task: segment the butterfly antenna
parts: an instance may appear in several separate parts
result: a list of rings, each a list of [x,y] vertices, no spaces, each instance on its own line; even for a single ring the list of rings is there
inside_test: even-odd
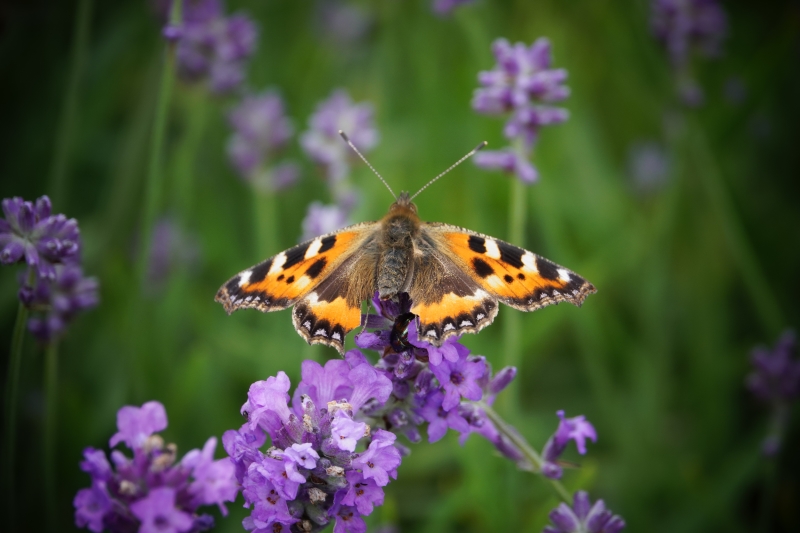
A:
[[[369,162],[360,152],[351,141],[347,135],[341,130],[339,130],[339,134],[351,148],[364,162],[379,178],[384,184],[388,189],[395,199],[397,199],[397,197],[391,188],[386,181]]]
[[[412,200],[424,190],[440,178],[452,170],[464,161],[469,158],[488,144],[486,141],[485,140],[468,153],[444,171],[435,177],[431,180],[418,191],[410,198]]]

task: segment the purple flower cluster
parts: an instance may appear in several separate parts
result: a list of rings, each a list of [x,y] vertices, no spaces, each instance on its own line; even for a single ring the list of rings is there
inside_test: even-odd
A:
[[[401,458],[394,433],[380,429],[373,429],[362,420],[364,412],[384,404],[392,393],[392,382],[357,353],[349,353],[346,361],[332,360],[322,366],[312,361],[304,361],[302,368],[302,379],[289,406],[290,381],[284,372],[251,385],[247,402],[241,407],[248,420],[239,430],[228,430],[223,437],[223,444],[236,466],[236,477],[241,486],[246,506],[253,510],[243,523],[246,530],[260,532],[280,531],[294,524],[302,531],[317,531],[335,519],[334,532],[362,532],[367,529],[362,517],[370,514],[375,506],[383,503],[383,487],[396,477]],[[260,451],[268,434],[271,444],[265,452]]]
[[[294,162],[288,161],[276,164],[272,162],[287,146],[294,133],[294,128],[290,120],[286,115],[282,98],[276,92],[268,90],[256,95],[247,95],[241,101],[228,115],[229,122],[234,132],[229,141],[227,149],[230,160],[240,176],[260,190],[270,192],[281,190],[293,185],[299,177],[299,168]]]
[[[364,154],[376,146],[379,141],[379,134],[374,123],[372,106],[367,103],[354,103],[346,91],[340,89],[333,92],[329,98],[319,104],[309,120],[309,129],[301,134],[300,141],[303,149],[310,159],[324,170],[334,203],[324,206],[316,202],[311,204],[303,224],[304,231],[302,241],[342,228],[348,224],[350,214],[357,203],[357,195],[348,179],[350,174],[350,162],[356,155],[338,134],[340,130],[345,132],[356,147]]]
[[[36,314],[28,321],[28,329],[43,341],[50,340],[62,332],[70,321],[81,312],[97,305],[97,281],[92,278],[84,278],[80,265],[80,236],[76,219],[68,219],[62,214],[53,215],[50,199],[46,196],[42,196],[34,202],[28,202],[18,197],[2,200],[2,208],[6,218],[0,220],[0,263],[5,264],[27,263],[28,270],[21,278],[21,287],[18,295],[21,302]]]
[[[204,531],[213,527],[213,517],[197,513],[199,506],[217,504],[224,516],[228,513],[224,502],[233,502],[238,491],[234,464],[227,458],[214,461],[213,456],[218,439],[210,437],[202,450],[191,450],[178,462],[175,444],[166,444],[157,433],[167,427],[167,416],[163,405],[151,400],[140,407],[126,406],[120,409],[117,415],[118,432],[111,437],[109,444],[112,448],[122,441],[134,452],[131,459],[119,450],[112,451],[109,462],[104,452],[90,447],[85,449],[81,469],[92,477],[91,487],[79,490],[74,499],[76,525],[97,532],[107,530],[116,533],[142,532],[179,533]]]
[[[164,38],[177,43],[176,54],[178,72],[181,78],[190,82],[207,81],[212,92],[217,93],[228,93],[242,85],[247,60],[254,52],[257,42],[258,33],[255,23],[245,14],[235,14],[226,18],[224,11],[224,3],[220,0],[188,0],[183,2],[183,21],[180,26],[166,25],[163,31]]]
[[[492,441],[500,451],[519,462],[523,455],[491,424],[479,402],[492,402],[495,396],[510,383],[516,372],[509,368],[493,376],[484,357],[471,357],[467,348],[452,339],[439,349],[418,339],[407,297],[398,303],[382,302],[375,297],[374,304],[380,315],[365,317],[368,326],[386,328],[359,334],[356,341],[360,348],[380,351],[382,357],[374,366],[358,348],[347,352],[344,360],[332,360],[322,366],[312,361],[303,362],[302,377],[289,404],[289,381],[284,372],[252,385],[242,411],[248,419],[239,431],[226,431],[222,442],[237,466],[237,474],[247,506],[253,509],[244,523],[246,530],[261,532],[274,531],[276,524],[314,532],[335,519],[334,532],[364,532],[363,518],[384,501],[383,489],[396,474],[402,456],[409,451],[395,440],[399,434],[414,442],[422,441],[419,427],[427,421],[429,441],[439,440],[450,427],[462,433],[462,440],[477,432]],[[268,434],[270,447],[262,452]]]
[[[511,44],[506,39],[498,39],[493,44],[493,50],[497,63],[493,70],[480,72],[478,77],[481,87],[476,89],[472,102],[473,110],[483,114],[509,116],[504,128],[504,136],[511,141],[511,147],[497,151],[483,151],[475,154],[475,164],[483,168],[498,169],[514,174],[525,183],[534,183],[539,174],[529,160],[541,127],[566,121],[568,117],[568,111],[552,104],[566,99],[570,91],[564,84],[567,77],[567,70],[551,68],[552,59],[550,41],[545,38],[539,38],[529,47],[522,43]]]
[[[772,411],[770,429],[762,444],[762,452],[767,456],[774,456],[780,451],[785,431],[789,421],[791,403],[800,396],[800,361],[797,357],[797,346],[796,337],[793,331],[787,331],[780,338],[772,351],[761,346],[753,350],[751,358],[754,369],[747,377],[746,386],[756,398],[770,405]]]
[[[546,526],[542,533],[618,533],[626,526],[625,521],[619,516],[606,509],[603,500],[597,500],[593,506],[586,491],[579,491],[574,494],[572,508],[563,502],[549,514],[553,526]]]
[[[727,17],[718,0],[653,0],[651,6],[651,24],[652,30],[657,39],[667,50],[674,66],[683,67],[688,63],[693,49],[709,59],[721,54],[721,44],[727,32]]]
[[[727,32],[727,17],[718,0],[652,0],[651,9],[651,28],[656,38],[667,51],[676,74],[677,91],[683,102],[689,106],[696,107],[702,104],[704,99],[703,91],[690,74],[691,58],[694,52],[703,57],[712,58],[719,56],[721,52],[721,44]]]

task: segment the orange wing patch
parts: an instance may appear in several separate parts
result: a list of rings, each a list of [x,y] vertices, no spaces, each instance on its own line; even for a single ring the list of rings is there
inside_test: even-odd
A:
[[[284,309],[290,306],[308,294],[323,280],[330,274],[341,261],[355,250],[366,234],[362,229],[352,230],[353,226],[340,232],[320,237],[296,246],[241,272],[232,278],[218,290],[215,300],[222,303],[228,313],[244,308],[255,308],[265,312]]]
[[[415,302],[410,311],[419,316],[419,335],[427,341],[439,347],[448,337],[465,333],[476,333],[493,322],[498,311],[498,307],[496,299],[477,287],[472,295],[458,295],[452,292],[444,295],[439,301],[429,303]]]
[[[444,231],[443,239],[450,251],[462,261],[473,278],[484,290],[500,299],[505,304],[524,311],[532,311],[548,305],[565,302],[580,306],[587,295],[596,292],[595,287],[577,274],[546,259],[533,253],[493,238],[473,233]]]
[[[316,293],[312,293],[295,305],[293,312],[293,324],[298,333],[310,344],[320,343],[337,349],[340,354],[344,354],[344,340],[347,333],[361,324],[361,306],[352,305],[342,295],[329,302],[318,299]]]

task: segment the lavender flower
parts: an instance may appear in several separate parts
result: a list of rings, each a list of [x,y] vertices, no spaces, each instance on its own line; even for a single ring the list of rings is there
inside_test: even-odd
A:
[[[163,33],[166,39],[177,43],[176,55],[179,76],[186,81],[193,82],[207,81],[212,92],[217,93],[228,93],[240,86],[243,80],[247,60],[254,52],[257,40],[257,27],[245,14],[236,14],[229,17],[224,17],[224,3],[220,0],[191,0],[183,4],[183,23],[181,27],[169,26],[164,28]]]
[[[92,278],[84,278],[80,266],[80,239],[77,221],[61,214],[53,215],[49,198],[43,195],[33,203],[17,197],[3,200],[2,207],[6,219],[0,219],[0,264],[11,264],[25,262],[28,266],[27,272],[20,277],[19,300],[35,313],[28,321],[28,329],[41,340],[48,341],[61,334],[69,323],[81,312],[97,305],[97,281]]]
[[[364,531],[362,516],[370,514],[374,505],[383,502],[383,488],[396,474],[401,458],[393,433],[380,429],[371,430],[360,418],[364,416],[364,406],[385,403],[392,391],[392,382],[357,354],[350,354],[349,361],[331,360],[323,367],[312,361],[303,362],[302,380],[297,386],[291,406],[289,400],[290,381],[284,372],[252,385],[242,411],[248,419],[239,431],[229,430],[223,437],[224,446],[236,466],[236,472],[247,506],[253,505],[251,515],[242,523],[248,531],[271,531],[297,524],[302,531],[318,531],[332,520],[336,522],[335,531]],[[272,445],[264,452],[260,450],[268,434]],[[365,446],[361,452],[354,452],[361,443]]]
[[[80,257],[80,239],[77,221],[73,219],[67,219],[63,214],[51,215],[51,202],[47,196],[41,196],[34,204],[17,197],[2,200],[2,209],[6,219],[0,219],[0,263],[7,265],[25,261],[42,279],[54,279],[56,275],[55,264],[76,263]]]
[[[312,239],[318,236],[332,232],[347,226],[351,223],[349,217],[349,211],[336,204],[324,205],[320,202],[316,201],[309,204],[306,216],[302,222],[302,233],[301,242]]]
[[[40,279],[31,287],[25,286],[20,291],[20,297],[24,304],[35,313],[28,321],[28,329],[38,338],[43,341],[49,341],[59,336],[78,314],[98,305],[98,283],[96,279],[83,277],[82,269],[77,265],[56,265],[55,270],[55,278],[51,280]]]
[[[497,151],[485,151],[476,155],[475,164],[483,168],[499,169],[516,174],[524,183],[533,183],[539,175],[530,162],[531,152],[542,127],[567,121],[568,111],[552,104],[564,100],[569,94],[569,90],[564,84],[567,77],[566,69],[551,69],[552,60],[549,40],[541,37],[529,47],[522,43],[510,44],[506,39],[498,39],[493,44],[493,50],[497,63],[493,70],[480,72],[478,77],[481,87],[475,90],[472,102],[473,110],[483,114],[508,116],[503,135],[513,143],[511,147]]]
[[[432,7],[433,11],[439,15],[449,15],[458,7],[465,4],[471,3],[475,0],[433,0],[433,4]]]
[[[573,439],[580,454],[586,454],[586,438],[596,442],[597,436],[595,428],[587,421],[583,415],[567,419],[562,409],[556,413],[561,420],[555,433],[546,443],[542,453],[543,464],[541,473],[546,477],[553,479],[560,479],[562,475],[562,468],[557,462],[560,455],[564,452],[569,441]]]
[[[558,507],[552,511],[549,516],[553,525],[544,527],[543,533],[617,533],[625,528],[625,521],[619,516],[606,509],[603,500],[597,500],[593,506],[586,491],[577,491],[573,498],[573,507],[569,506],[565,503],[560,503]]]
[[[167,415],[162,403],[152,401],[139,407],[127,406],[120,409],[117,416],[118,432],[109,440],[111,448],[122,442],[133,450],[133,457],[129,458],[119,450],[111,452],[111,464],[102,450],[86,448],[80,467],[92,477],[91,487],[79,490],[74,499],[76,525],[97,532],[108,530],[112,532],[198,532],[213,528],[213,518],[209,515],[197,515],[200,506],[217,504],[224,516],[228,513],[224,503],[233,501],[238,491],[235,476],[235,465],[229,459],[213,460],[216,438],[209,438],[203,449],[189,451],[181,461],[176,462],[177,449],[174,444],[164,444],[163,439],[155,433],[167,428]]]
[[[269,191],[277,191],[288,187],[295,183],[299,176],[299,168],[292,161],[276,165],[268,164],[286,147],[294,132],[294,128],[285,113],[283,101],[279,95],[273,91],[266,91],[260,94],[245,96],[239,104],[228,115],[229,122],[234,131],[228,143],[228,154],[232,164],[244,179],[251,182],[259,189]]]
[[[780,338],[772,351],[762,347],[754,349],[751,356],[754,369],[746,380],[746,386],[756,398],[771,406],[771,419],[769,431],[762,443],[762,451],[765,456],[775,456],[781,450],[784,433],[789,422],[791,403],[800,396],[800,359],[796,358],[797,352],[796,336],[793,331],[787,331]]]
[[[182,229],[175,219],[167,216],[157,220],[154,226],[148,260],[147,275],[149,282],[148,287],[152,290],[159,290],[168,279],[171,274],[178,269],[187,268],[196,263],[199,257],[199,245],[196,238]]]
[[[692,54],[696,53],[707,58],[714,58],[721,54],[721,44],[727,32],[727,19],[726,14],[717,0],[653,0],[651,6],[651,28],[656,38],[669,54],[670,61],[676,74],[677,93],[686,106],[697,107],[703,104],[704,98],[703,90],[692,77],[690,71]]]
[[[353,143],[363,153],[369,152],[379,142],[379,135],[374,123],[372,105],[365,103],[355,104],[345,90],[338,89],[326,100],[319,104],[309,120],[309,129],[302,134],[300,139],[302,148],[313,161],[324,168],[327,178],[334,182],[343,180],[350,172],[349,161],[354,155],[338,134],[339,130],[345,131]]]
[[[658,143],[650,141],[634,143],[628,150],[628,173],[632,180],[634,187],[642,193],[652,193],[664,185],[668,176],[670,164],[669,158],[663,147]]]
[[[726,14],[717,0],[653,0],[651,6],[651,22],[652,30],[657,39],[667,50],[673,65],[681,67],[688,63],[691,52],[695,50],[705,57],[717,57],[721,51],[721,43],[727,33],[727,19]]]
[[[751,357],[754,370],[747,378],[746,385],[755,397],[767,403],[775,404],[789,402],[800,396],[800,361],[797,357],[797,347],[796,336],[793,331],[786,331],[776,343],[772,351],[764,347],[759,347],[753,350]]]

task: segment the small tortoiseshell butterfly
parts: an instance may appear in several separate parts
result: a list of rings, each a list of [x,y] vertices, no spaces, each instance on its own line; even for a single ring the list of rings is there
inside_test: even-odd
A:
[[[378,292],[380,299],[395,299],[401,293],[407,292],[413,303],[410,311],[419,318],[419,336],[438,347],[450,336],[477,332],[492,323],[498,311],[498,301],[522,311],[533,311],[548,305],[567,302],[580,306],[587,295],[596,292],[594,286],[575,273],[531,252],[491,237],[448,224],[421,221],[408,193],[402,192],[381,220],[356,224],[298,245],[237,274],[220,288],[215,298],[229,313],[242,308],[255,308],[265,313],[294,306],[292,317],[295,329],[310,344],[326,344],[343,354],[345,335],[362,324],[361,303]],[[484,143],[433,180],[428,185],[483,147]],[[343,133],[351,147],[366,161]]]

